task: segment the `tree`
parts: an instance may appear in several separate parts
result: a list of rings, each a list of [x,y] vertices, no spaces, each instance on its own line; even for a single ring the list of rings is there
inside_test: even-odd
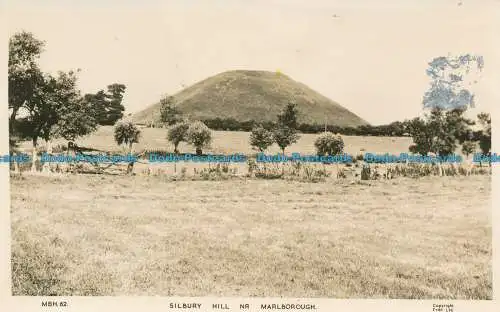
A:
[[[282,151],[283,154],[285,154],[285,148],[297,142],[299,138],[299,136],[296,132],[296,130],[285,126],[280,126],[276,128],[275,128],[273,132],[273,138],[275,143],[279,146]]]
[[[160,121],[165,124],[170,126],[171,125],[175,124],[181,121],[182,119],[181,113],[175,105],[175,100],[173,96],[164,96],[160,101]]]
[[[472,73],[473,66],[475,63],[478,75],[484,67],[484,60],[482,56],[466,54],[465,55],[442,57],[435,58],[428,63],[429,67],[426,72],[431,79],[431,85],[428,91],[424,94],[423,103],[425,108],[433,108],[438,107],[444,109],[475,107],[475,101],[474,94],[468,88],[477,83],[477,77],[470,81],[466,81],[468,76]]]
[[[43,41],[36,39],[32,33],[24,32],[15,33],[9,40],[8,80],[8,101],[10,113],[10,126],[9,128],[12,134],[15,119],[19,110],[25,103],[33,98],[36,90],[43,81],[43,76],[37,62],[43,50],[45,44]]]
[[[123,113],[126,108],[122,105],[123,95],[125,93],[126,87],[124,84],[115,83],[107,86],[107,95],[108,103],[106,114],[106,118],[103,120],[99,120],[100,124],[105,125],[113,125],[119,120],[123,117]]]
[[[457,147],[457,141],[462,144],[467,139],[467,135],[471,133],[470,126],[473,122],[462,116],[466,109],[461,108],[457,108],[446,111],[439,107],[435,107],[423,118],[416,118],[408,122],[408,131],[414,142],[414,145],[410,146],[410,151],[414,153],[418,153],[424,156],[429,153],[433,153],[437,155],[448,155],[453,153]]]
[[[297,106],[294,102],[291,102],[287,104],[287,105],[283,110],[278,116],[278,124],[288,127],[292,129],[297,129],[298,124],[297,121],[297,117],[298,113]]]
[[[189,128],[189,124],[186,122],[182,122],[172,125],[168,131],[167,138],[173,145],[174,143],[174,153],[178,153],[178,146],[180,142],[188,140],[187,139],[187,133]]]
[[[119,145],[127,145],[131,153],[133,143],[134,144],[139,142],[140,135],[140,131],[136,125],[129,121],[123,121],[125,122],[120,122],[115,126],[114,131],[114,136],[115,142]]]
[[[470,154],[474,153],[476,146],[476,142],[471,141],[467,140],[468,141],[464,141],[462,145],[462,153],[467,156],[465,157],[468,158]]]
[[[141,132],[136,125],[129,121],[124,121],[116,124],[114,131],[114,136],[115,142],[119,145],[127,145],[129,154],[131,154],[132,150],[133,144],[139,142]],[[132,174],[134,162],[133,161],[128,164],[127,173]]]
[[[67,73],[60,71],[56,77],[49,74],[42,75],[43,80],[39,82],[32,95],[31,98],[27,99],[22,106],[26,116],[16,121],[17,132],[21,137],[31,139],[33,145],[32,160],[32,171],[36,171],[36,164],[38,140],[41,138],[47,142],[47,152],[51,154],[51,139],[69,131],[67,130],[62,122],[66,114],[77,111],[77,106],[80,99],[80,94],[76,87],[77,76],[75,72],[71,71]],[[92,117],[81,120],[85,123],[92,123]]]
[[[26,129],[25,125],[20,125],[16,119],[18,113],[26,102],[32,100],[36,91],[43,82],[43,75],[37,63],[45,44],[43,41],[36,39],[32,33],[24,32],[15,33],[9,40],[8,78],[8,97],[9,119],[9,143],[12,155],[16,153],[16,148],[20,139],[26,137],[25,133],[21,133],[19,128]],[[32,170],[35,170],[35,161],[33,159]]]
[[[90,93],[84,95],[84,99],[93,107],[93,115],[99,125],[113,125],[123,117],[123,113],[125,109],[123,105],[122,106],[123,95],[126,89],[126,85],[115,83],[107,86],[107,92],[103,90],[100,90],[94,94]]]
[[[87,135],[95,131],[98,125],[97,120],[91,113],[93,109],[89,102],[85,101],[82,97],[70,105],[63,106],[61,110],[61,115],[54,131],[55,137],[61,137],[70,142],[74,142],[79,137]]]
[[[410,135],[413,139],[414,144],[409,147],[409,151],[413,153],[422,155],[423,156],[427,155],[433,149],[432,144],[432,136],[431,131],[433,130],[428,128],[425,121],[421,118],[417,117],[409,121],[407,127],[408,127],[408,131]]]
[[[202,148],[205,148],[209,146],[212,140],[212,135],[210,130],[203,122],[199,121],[194,121],[189,127],[187,131],[187,142],[192,145],[196,147],[196,155],[202,155]]]
[[[297,142],[300,137],[297,133],[297,117],[298,113],[295,102],[290,102],[277,117],[278,121],[273,133],[274,142],[278,145],[284,154],[286,147],[293,144]]]
[[[478,113],[478,118],[479,122],[482,127],[481,132],[480,130],[478,138],[479,140],[479,145],[483,155],[489,155],[491,148],[491,118],[490,114],[486,113],[480,113],[479,115]]]
[[[317,154],[321,156],[330,155],[330,156],[337,155],[342,153],[344,148],[344,143],[342,138],[340,135],[336,135],[330,132],[326,132],[319,135],[315,141],[314,145],[316,146]]]
[[[274,143],[273,136],[272,132],[266,129],[261,125],[258,126],[252,129],[252,131],[250,135],[250,143],[253,148],[259,150],[257,151],[263,152],[270,146]]]

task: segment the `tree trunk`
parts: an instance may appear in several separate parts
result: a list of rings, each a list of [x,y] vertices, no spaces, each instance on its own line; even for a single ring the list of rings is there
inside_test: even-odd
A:
[[[36,172],[37,170],[36,166],[37,156],[37,139],[33,139],[32,142],[33,142],[32,155],[32,161],[31,172]]]
[[[14,168],[14,172],[15,174],[19,174],[20,172],[18,160],[17,157],[18,159],[18,154],[15,152],[12,153],[14,160],[14,164],[13,162]]]
[[[131,174],[133,173],[133,169],[134,163],[133,161],[131,162],[129,162],[127,169],[127,174]],[[129,146],[129,153],[130,157],[131,157],[133,149],[132,148],[133,143],[130,143]]]
[[[45,162],[44,164],[43,162],[42,172],[49,173],[51,170],[51,163],[49,162]],[[50,156],[52,153],[52,144],[51,140],[47,140],[46,143],[46,149],[47,149],[46,153]]]
[[[196,149],[196,155],[202,155],[202,149],[198,147]]]

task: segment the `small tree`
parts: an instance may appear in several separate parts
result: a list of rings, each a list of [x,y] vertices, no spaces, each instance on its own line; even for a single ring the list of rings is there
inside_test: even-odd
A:
[[[298,113],[297,106],[294,102],[291,102],[287,104],[287,105],[283,110],[278,116],[278,124],[288,127],[292,129],[297,129],[298,124],[297,121],[297,117]]]
[[[474,153],[476,146],[476,142],[471,141],[467,140],[462,145],[462,153],[467,156],[465,157],[468,158],[470,154]]]
[[[168,130],[167,138],[174,146],[174,153],[179,153],[178,148],[179,143],[187,140],[187,133],[189,128],[189,124],[186,122],[182,122],[174,125]]]
[[[283,155],[285,152],[285,148],[297,142],[299,138],[299,136],[296,132],[296,130],[285,126],[281,126],[274,129],[273,134],[274,142],[279,146],[282,151]]]
[[[196,147],[196,155],[202,155],[202,148],[205,148],[209,146],[212,140],[212,135],[210,130],[203,122],[199,121],[194,121],[189,127],[186,134],[188,143]]]
[[[317,154],[321,156],[328,155],[332,156],[333,155],[337,155],[343,152],[344,144],[343,140],[340,135],[336,135],[330,132],[326,132],[319,135],[316,140],[314,144],[317,150]]]
[[[274,142],[281,148],[283,155],[285,152],[285,148],[297,142],[300,137],[297,133],[297,117],[298,113],[297,108],[295,103],[290,102],[277,117],[278,121],[276,126],[273,132],[273,136]]]
[[[181,113],[175,105],[175,100],[173,96],[164,96],[160,101],[160,118],[161,122],[169,126],[177,123],[181,121],[182,119]]]
[[[274,143],[273,137],[273,133],[260,125],[252,129],[252,131],[250,135],[250,143],[253,148],[259,150],[257,151],[263,152],[270,146]]]
[[[139,142],[140,135],[140,131],[136,125],[129,121],[123,121],[125,122],[120,122],[115,126],[114,131],[114,139],[118,145],[128,145],[128,149],[129,153],[132,153],[132,148],[133,144]],[[130,162],[127,169],[127,173],[132,173],[134,162]]]
[[[128,145],[129,151],[130,153],[132,150],[132,145],[139,142],[140,135],[140,131],[137,126],[135,126],[132,122],[128,121],[120,122],[115,126],[114,133],[114,139],[118,145]]]

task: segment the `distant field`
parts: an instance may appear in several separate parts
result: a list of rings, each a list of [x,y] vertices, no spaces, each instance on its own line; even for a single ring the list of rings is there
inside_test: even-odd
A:
[[[15,295],[113,295],[311,297],[357,298],[401,298],[492,299],[491,244],[491,176],[481,176],[386,180],[350,184],[346,181],[314,184],[275,180],[183,181],[167,182],[158,177],[75,175],[52,177],[27,175],[23,178],[13,178],[11,188],[13,291]]]
[[[362,148],[368,152],[385,153],[387,152],[397,154],[401,152],[408,152],[408,148],[412,143],[412,139],[407,137],[373,137],[351,136],[342,136],[345,143],[345,152],[355,155],[359,153]],[[247,155],[256,153],[249,144],[249,137],[250,133],[246,132],[218,131],[213,131],[214,140],[210,148],[203,151],[206,153],[242,153]],[[162,128],[143,128],[140,142],[133,147],[137,152],[146,149],[165,149],[173,152],[173,146],[166,138],[167,130]],[[90,136],[77,140],[77,144],[88,147],[112,151],[121,151],[114,141],[113,136],[113,127],[108,126],[100,128]],[[298,152],[304,154],[315,154],[314,142],[318,135],[316,134],[302,134],[299,141],[286,149],[286,153]],[[187,144],[181,143],[179,148],[181,153],[194,153],[195,149]],[[280,152],[278,145],[274,145],[266,152],[272,154]],[[31,142],[24,142],[21,147],[27,151],[31,149]],[[55,140],[53,144],[66,144],[65,140]]]

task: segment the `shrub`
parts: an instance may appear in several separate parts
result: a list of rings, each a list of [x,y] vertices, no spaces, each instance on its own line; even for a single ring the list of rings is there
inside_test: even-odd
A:
[[[174,153],[178,153],[178,146],[180,142],[188,140],[187,139],[187,133],[189,128],[189,124],[185,122],[181,122],[172,126],[168,131],[167,137],[168,141],[172,143],[174,146]]]
[[[136,125],[129,121],[125,121],[117,124],[114,129],[114,138],[117,144],[120,145],[124,144],[129,146],[131,148],[133,143],[138,143],[140,136],[140,131]]]
[[[273,139],[273,135],[272,132],[266,129],[261,125],[258,125],[260,126],[254,128],[251,133],[250,136],[250,145],[255,149],[261,152],[263,152],[270,146],[274,143]]]
[[[342,153],[344,148],[344,143],[340,135],[336,135],[330,132],[326,132],[319,135],[316,140],[314,144],[317,150],[317,154],[322,156],[329,155],[337,155]]]
[[[202,155],[202,148],[205,148],[209,146],[212,140],[212,135],[210,130],[202,121],[196,121],[190,125],[186,133],[187,141],[191,145],[195,146],[197,155]]]

